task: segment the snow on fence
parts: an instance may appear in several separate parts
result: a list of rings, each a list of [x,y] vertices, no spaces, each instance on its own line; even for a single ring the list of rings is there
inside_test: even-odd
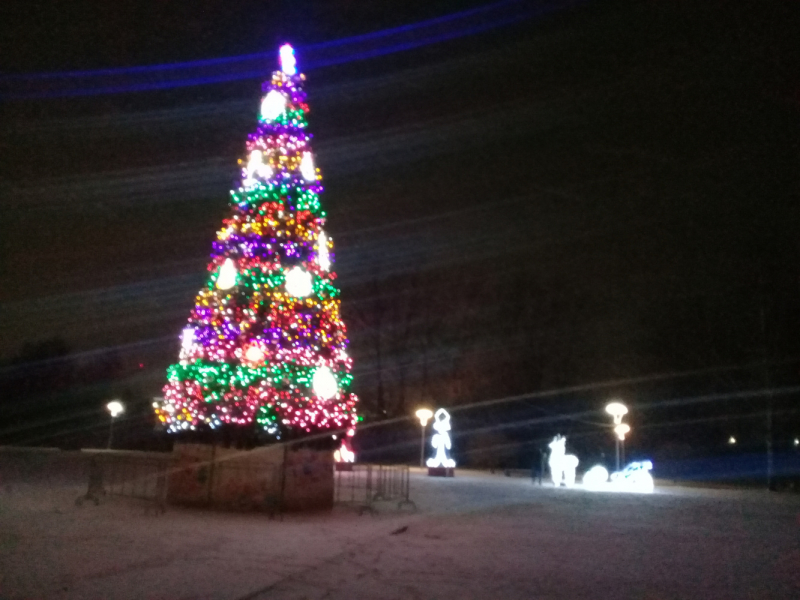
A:
[[[334,502],[338,504],[354,505],[362,512],[366,510],[374,511],[374,503],[378,501],[396,501],[399,509],[406,505],[415,507],[414,502],[410,500],[410,471],[408,465],[382,465],[354,464],[350,470],[336,470],[335,475]]]

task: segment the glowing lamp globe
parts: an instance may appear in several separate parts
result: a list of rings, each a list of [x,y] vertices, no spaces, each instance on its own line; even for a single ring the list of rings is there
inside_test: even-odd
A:
[[[284,112],[287,98],[284,94],[276,90],[271,90],[263,100],[261,106],[261,114],[263,119],[270,121],[274,120]]]
[[[232,259],[228,258],[224,262],[220,270],[216,285],[218,289],[225,290],[230,289],[236,285],[237,275],[236,267]]]
[[[281,67],[283,73],[290,76],[296,74],[296,60],[293,47],[289,44],[285,44],[280,47],[279,51]]]
[[[614,431],[620,440],[624,441],[625,437],[630,431],[630,426],[626,424],[618,424],[614,429]]]
[[[106,407],[110,414],[112,418],[116,418],[120,414],[124,413],[124,407],[122,403],[115,400],[108,403]]]
[[[288,293],[295,297],[305,297],[312,293],[313,287],[311,274],[300,267],[293,267],[286,275],[286,289]]]
[[[328,400],[336,396],[338,392],[338,383],[333,373],[330,368],[326,366],[316,368],[312,380],[312,387],[315,394],[323,399]]]
[[[311,182],[316,180],[317,176],[312,154],[309,152],[304,152],[299,168],[302,176],[305,180]]]
[[[415,415],[419,420],[422,427],[426,426],[428,421],[433,417],[433,412],[429,409],[423,408],[416,411]]]
[[[622,417],[628,413],[628,409],[625,405],[620,402],[611,402],[605,407],[606,412],[612,416],[615,424],[621,423]]]

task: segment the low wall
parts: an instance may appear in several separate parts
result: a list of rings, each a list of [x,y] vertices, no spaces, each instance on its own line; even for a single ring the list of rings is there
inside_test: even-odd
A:
[[[200,444],[175,444],[173,455],[173,466],[170,471],[167,488],[167,501],[176,504],[212,506],[232,510],[300,511],[329,509],[333,507],[334,481],[332,452],[277,445],[241,451]]]

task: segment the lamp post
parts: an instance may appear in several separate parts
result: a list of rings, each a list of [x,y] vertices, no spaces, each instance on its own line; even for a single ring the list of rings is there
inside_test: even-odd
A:
[[[620,442],[624,440],[624,436],[631,429],[626,425],[623,426],[627,428],[621,435],[619,431],[622,426],[622,419],[628,412],[628,408],[620,402],[615,401],[608,404],[605,409],[607,413],[611,415],[615,426],[614,430],[616,434],[615,441],[616,471],[620,471]]]
[[[433,412],[429,409],[425,408],[421,408],[416,411],[415,415],[419,419],[421,427],[421,436],[420,459],[420,467],[424,467],[424,458],[425,436],[425,428],[428,421],[433,416]]]
[[[115,418],[120,414],[124,412],[124,407],[122,403],[118,400],[114,400],[109,402],[106,407],[109,412],[111,416],[108,441],[107,445],[107,449],[111,449],[112,445],[113,435],[113,426]]]
[[[626,434],[630,432],[630,425],[622,423],[615,426],[614,431],[617,437],[617,472],[620,468],[620,446],[621,448],[622,461],[624,464],[625,460],[624,443]]]

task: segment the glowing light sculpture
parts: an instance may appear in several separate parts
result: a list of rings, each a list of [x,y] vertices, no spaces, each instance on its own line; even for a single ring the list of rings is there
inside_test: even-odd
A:
[[[433,436],[431,443],[436,452],[435,456],[428,459],[426,463],[428,467],[432,468],[443,467],[447,469],[453,469],[456,465],[455,461],[448,456],[448,452],[451,448],[451,441],[449,433],[451,429],[449,413],[444,409],[440,408],[435,412],[432,426],[437,433]]]
[[[599,490],[605,487],[609,479],[609,474],[606,468],[601,465],[595,465],[584,474],[583,481],[584,488],[590,490]]]
[[[559,488],[562,483],[567,487],[571,487],[575,484],[576,470],[580,460],[574,455],[567,455],[565,450],[566,438],[558,434],[549,444],[550,454],[548,463],[551,471],[551,475],[554,485]]]
[[[280,66],[264,84],[258,128],[248,137],[241,162],[241,182],[231,190],[229,212],[213,244],[207,284],[200,290],[181,338],[180,360],[168,368],[163,397],[153,406],[159,422],[171,433],[224,429],[258,431],[279,439],[284,433],[307,434],[334,429],[353,430],[357,422],[356,396],[350,393],[352,362],[347,353],[346,327],[340,316],[339,292],[332,269],[332,242],[324,235],[325,215],[320,202],[321,180],[312,158],[311,137],[307,130],[307,105],[303,85],[306,77],[297,72],[293,49],[287,44],[280,48]]]
[[[654,490],[654,481],[650,472],[653,466],[651,461],[647,460],[646,461],[632,462],[621,471],[612,473],[610,477],[610,487],[616,491],[620,491],[642,493],[652,493]]]

